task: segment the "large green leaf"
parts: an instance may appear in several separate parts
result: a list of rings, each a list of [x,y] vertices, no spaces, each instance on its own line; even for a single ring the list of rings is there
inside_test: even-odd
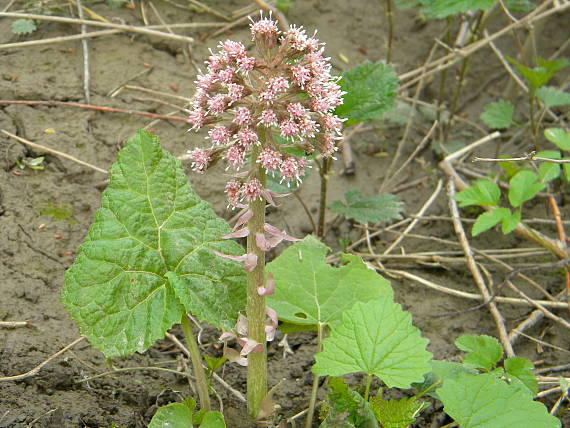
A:
[[[302,241],[288,248],[278,257],[267,265],[267,271],[272,273],[275,279],[275,294],[267,298],[268,305],[277,311],[280,319],[293,323],[307,325],[330,324],[341,319],[343,310],[350,308],[355,302],[363,302],[383,296],[392,297],[393,292],[388,281],[367,266],[360,258],[353,255],[344,255],[343,260],[349,263],[336,269],[324,261],[329,248],[312,236],[308,236]]]
[[[503,355],[503,350],[498,340],[493,337],[485,335],[464,335],[455,340],[455,346],[460,349],[467,352],[467,354],[464,358],[464,364],[477,368],[488,370],[491,370],[499,362]]]
[[[505,129],[509,127],[513,124],[513,120],[514,106],[509,102],[501,99],[497,102],[491,103],[486,106],[483,113],[481,114],[480,119],[489,127],[493,129]]]
[[[181,403],[173,403],[160,407],[155,414],[148,426],[148,428],[193,428],[193,411],[196,406],[196,402],[193,399],[189,398]]]
[[[559,148],[565,151],[570,151],[570,133],[560,128],[549,128],[544,131],[545,137]]]
[[[112,166],[110,183],[102,196],[101,207],[98,211],[73,265],[66,273],[62,297],[64,305],[91,343],[108,357],[122,356],[148,348],[188,311],[200,319],[218,327],[231,329],[237,319],[237,312],[245,306],[245,275],[240,265],[215,255],[212,250],[236,255],[244,252],[236,242],[223,240],[219,238],[230,231],[229,225],[215,214],[207,202],[201,200],[190,187],[180,162],[159,146],[159,138],[140,130],[119,154],[117,162]]]
[[[488,10],[493,4],[495,0],[434,0],[426,10],[428,16],[441,19],[442,18],[469,11],[484,10]]]
[[[546,186],[544,183],[540,182],[539,176],[533,172],[528,170],[524,170],[517,173],[509,182],[510,186],[508,196],[510,204],[514,207],[519,207],[526,201],[531,199]]]
[[[362,372],[379,377],[389,387],[409,388],[413,382],[422,382],[424,374],[430,371],[431,354],[425,349],[428,341],[421,337],[420,331],[412,324],[411,315],[403,310],[399,304],[393,302],[389,296],[363,303],[359,302],[343,313],[342,323],[332,328],[331,335],[323,341],[323,351],[315,355],[316,362],[312,369],[315,374],[320,375],[340,376],[351,373]]]
[[[367,61],[343,73],[342,78],[339,83],[343,91],[345,92],[343,104],[336,108],[335,113],[343,118],[347,118],[346,126],[360,122],[381,118],[382,113],[393,107],[398,85],[398,79],[391,66],[382,62],[374,63]]]
[[[444,405],[444,411],[449,415],[463,428],[501,428],[505,427],[528,428],[560,428],[560,420],[550,415],[543,404],[535,401],[526,393],[501,381],[495,374],[483,374],[477,375],[461,374],[455,379],[446,379],[443,386],[438,389],[438,394]]]
[[[382,221],[388,221],[401,218],[401,212],[403,208],[403,203],[395,196],[388,194],[382,194],[369,197],[364,197],[359,190],[349,190],[344,195],[347,202],[339,201],[333,201],[329,207],[332,211],[345,217],[356,221],[363,224],[370,222],[375,223]]]

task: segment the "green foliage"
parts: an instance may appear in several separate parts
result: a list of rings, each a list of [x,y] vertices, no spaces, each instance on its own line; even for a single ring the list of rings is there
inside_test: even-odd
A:
[[[530,86],[531,91],[535,91],[548,83],[553,76],[558,72],[570,65],[570,61],[564,58],[550,61],[545,60],[541,58],[536,59],[537,66],[533,68],[526,67],[515,60],[511,58],[507,58],[510,63],[514,65],[517,70],[524,78]]]
[[[384,400],[381,396],[377,396],[370,399],[370,404],[373,412],[377,419],[381,424],[382,428],[406,428],[413,423],[421,411],[429,406],[429,403],[420,401],[415,397],[411,397],[403,398],[398,400],[394,399]]]
[[[498,340],[493,337],[485,335],[464,335],[455,340],[455,346],[460,349],[467,352],[467,354],[464,358],[463,363],[472,367],[489,371],[503,358],[503,350]]]
[[[483,213],[479,215],[472,229],[472,236],[476,236],[485,231],[490,229],[499,223],[501,223],[502,229],[502,233],[505,234],[512,232],[520,221],[521,217],[520,211],[513,212],[507,208],[496,208],[494,209]]]
[[[570,105],[570,93],[568,93],[553,87],[548,87],[544,86],[546,87],[542,87],[535,92],[537,96],[546,106],[551,107]]]
[[[505,373],[507,377],[507,381],[512,385],[521,385],[523,390],[527,390],[532,398],[538,393],[538,384],[535,376],[533,372],[534,366],[530,361],[525,358],[519,357],[510,357],[505,360],[504,365]]]
[[[276,7],[282,11],[285,12],[287,12],[289,8],[293,6],[294,3],[293,0],[276,0]]]
[[[425,349],[428,341],[421,337],[420,331],[412,324],[411,315],[403,310],[399,304],[393,302],[389,296],[363,303],[359,302],[343,313],[342,323],[333,328],[330,336],[323,341],[323,351],[315,355],[316,362],[312,369],[315,374],[320,375],[340,376],[345,374],[361,372],[378,377],[389,387],[409,388],[412,382],[421,382],[424,376],[430,369],[431,354]]]
[[[276,292],[267,298],[267,304],[278,312],[280,319],[296,324],[307,325],[328,325],[340,321],[344,310],[349,309],[355,302],[364,302],[384,296],[392,297],[392,291],[389,282],[368,267],[361,258],[353,255],[344,255],[341,260],[348,264],[336,269],[325,262],[325,258],[330,249],[315,238],[309,235],[303,241],[289,247],[278,257],[266,266],[266,270],[274,275]]]
[[[97,212],[93,223],[72,267],[66,272],[62,300],[67,310],[93,345],[108,357],[122,356],[147,349],[187,312],[192,312],[198,319],[230,331],[235,324],[238,312],[245,306],[245,273],[239,264],[214,255],[213,250],[227,254],[241,255],[244,251],[236,242],[220,239],[231,230],[225,221],[217,217],[209,205],[195,194],[190,186],[179,161],[159,146],[159,138],[140,130],[118,154],[118,160],[111,168],[109,185],[102,195],[101,207]]]
[[[147,428],[190,428],[194,427],[194,423],[199,423],[199,428],[226,428],[223,415],[219,412],[215,411],[209,411],[202,414],[202,411],[192,414],[197,404],[192,398],[188,398],[184,402],[178,403],[173,403],[160,407],[153,417]]]
[[[34,170],[44,170],[45,168],[43,164],[45,158],[42,156],[34,158],[28,158],[16,159],[16,165],[22,170],[23,170],[27,167]]]
[[[494,0],[395,0],[396,5],[402,8],[419,7],[422,12],[429,18],[434,18],[441,19],[469,11],[484,10],[489,10],[495,2]],[[534,6],[530,0],[506,0],[504,3],[509,10],[514,11],[531,11]]]
[[[340,214],[349,219],[353,219],[358,222],[366,225],[368,222],[375,223],[382,221],[388,221],[401,218],[401,213],[403,209],[403,203],[395,196],[388,194],[382,194],[369,197],[364,197],[359,190],[348,190],[344,195],[347,202],[339,201],[333,201],[329,207],[333,212]]]
[[[11,24],[11,29],[14,34],[21,35],[25,35],[30,34],[36,31],[37,27],[34,21],[30,19],[17,19]]]
[[[509,385],[501,380],[494,373],[474,375],[461,374],[454,379],[446,379],[442,387],[438,389],[438,394],[444,405],[444,411],[454,419],[462,428],[489,427],[546,428],[555,428],[560,427],[560,420],[550,415],[543,404],[535,401],[526,393],[515,387]]]
[[[212,372],[216,370],[224,364],[227,360],[228,359],[224,357],[216,358],[207,356],[209,355],[204,354],[203,356],[207,366],[211,373]]]
[[[369,404],[356,391],[351,391],[342,378],[333,378],[328,379],[328,387],[331,389],[327,395],[327,404],[325,408],[326,414],[320,428],[378,428],[378,424]]]
[[[514,106],[509,102],[504,100],[500,100],[497,102],[491,103],[486,106],[483,113],[481,114],[480,118],[489,128],[496,129],[505,129],[509,127],[513,124],[513,120]]]
[[[392,108],[396,95],[396,90],[398,86],[398,81],[396,75],[391,67],[383,62],[374,63],[367,61],[345,72],[339,82],[342,90],[346,92],[343,104],[337,107],[335,112],[338,116],[349,119],[345,122],[345,127],[356,123],[380,118],[384,112]]]
[[[555,144],[559,149],[566,151],[570,151],[570,133],[562,129],[558,128],[549,128],[544,131],[545,138],[551,142]]]
[[[127,0],[105,0],[105,4],[109,7],[113,9],[116,9],[124,7],[127,3]]]
[[[559,177],[561,170],[561,168],[559,164],[548,162],[541,162],[538,168],[540,181],[546,183],[550,181]],[[550,159],[561,159],[561,155],[559,151],[550,150],[536,153],[537,158],[538,157]]]
[[[509,182],[510,186],[508,194],[508,198],[512,207],[519,207],[526,201],[531,199],[546,186],[541,182],[539,176],[533,172],[528,170],[524,170],[517,173]]]
[[[488,180],[478,180],[470,187],[456,194],[455,199],[459,204],[460,207],[475,205],[480,206],[497,206],[500,199],[500,189],[496,184]]]
[[[148,428],[184,428],[193,427],[193,412],[196,406],[196,402],[192,398],[188,398],[184,402],[178,403],[173,403],[160,407],[155,414],[148,426]]]

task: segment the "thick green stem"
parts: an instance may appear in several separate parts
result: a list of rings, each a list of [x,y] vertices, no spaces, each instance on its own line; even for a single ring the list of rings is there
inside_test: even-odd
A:
[[[311,428],[315,410],[318,390],[319,386],[319,376],[314,373],[310,402],[308,410],[305,424],[305,428]],[[319,323],[317,330],[317,344],[316,353],[322,352],[323,330],[323,325]]]
[[[321,185],[320,192],[320,203],[319,210],[318,225],[317,236],[322,238],[324,236],[325,222],[326,206],[327,196],[328,174],[331,158],[324,158],[321,165],[320,170]]]
[[[267,357],[265,324],[266,314],[265,297],[259,295],[258,288],[264,285],[265,253],[257,246],[255,237],[257,233],[263,233],[265,218],[265,200],[257,199],[249,203],[249,207],[253,214],[247,225],[249,232],[247,240],[247,253],[257,255],[257,265],[252,271],[247,273],[247,304],[246,311],[248,322],[248,338],[262,344],[264,350],[260,353],[252,353],[248,354],[247,383],[247,395],[248,413],[254,420],[258,416],[262,401],[267,394]],[[255,167],[255,175],[265,188],[265,171],[258,164],[252,163]],[[258,154],[254,151],[252,158],[256,159]]]
[[[208,384],[205,372],[202,364],[202,360],[199,348],[187,315],[185,313],[182,317],[181,324],[186,341],[191,360],[196,381],[197,384],[201,410],[210,411],[211,407],[208,390]]]

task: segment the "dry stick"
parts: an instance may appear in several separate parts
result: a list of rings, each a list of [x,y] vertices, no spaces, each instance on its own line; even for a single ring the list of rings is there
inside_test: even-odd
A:
[[[248,16],[244,16],[226,25],[220,29],[206,37],[206,40],[212,38],[216,37],[222,34],[236,26],[237,26],[245,22],[246,24],[248,21]]]
[[[85,337],[81,336],[65,347],[54,354],[31,370],[25,373],[13,376],[0,377],[0,382],[5,381],[14,381],[23,379],[32,376],[36,375],[44,366],[57,357],[65,352],[70,349],[78,343],[85,339]]]
[[[200,2],[196,0],[187,0],[189,3],[193,4],[198,7],[209,13],[227,21],[230,21],[230,18],[224,14]]]
[[[471,300],[485,301],[485,299],[482,295],[460,291],[443,286],[411,273],[404,271],[393,269],[383,269],[375,268],[390,275],[403,277],[443,293]],[[495,302],[504,303],[520,306],[533,306],[526,299],[498,296],[494,300]],[[533,300],[545,307],[556,308],[566,308],[566,302],[556,302],[541,300]]]
[[[570,7],[570,2],[564,3],[551,9],[544,11],[552,2],[545,2],[539,6],[530,13],[520,20],[507,26],[486,38],[467,46],[467,47],[456,51],[419,68],[403,74],[399,76],[400,81],[410,80],[398,88],[398,91],[402,91],[418,82],[421,79],[450,67],[454,65],[464,57],[472,54],[483,47],[506,34],[514,29],[528,25],[534,22],[545,18],[555,13],[561,12]]]
[[[88,32],[84,34],[78,34],[67,36],[63,36],[43,39],[12,43],[0,44],[0,49],[16,48],[66,42],[71,41],[105,36],[122,33],[127,30],[103,30],[99,31]],[[220,23],[180,23],[178,24],[170,24],[169,28],[206,28],[223,26],[226,24]],[[151,25],[145,28],[154,29],[160,29],[165,27],[162,25]]]
[[[383,184],[383,188],[389,188],[395,180],[400,174],[426,145],[440,122],[436,120],[425,136],[420,143],[409,157],[402,164],[393,174],[391,174],[389,179]]]
[[[485,302],[489,301],[491,296],[485,284],[480,271],[473,257],[473,253],[471,249],[462,224],[459,218],[459,211],[455,197],[455,185],[453,179],[449,178],[447,187],[448,199],[451,214],[454,220],[453,222],[456,234],[461,244],[467,259],[467,265],[472,274],[476,284],[480,290]],[[499,337],[508,357],[515,356],[514,351],[511,344],[508,339],[508,335],[502,315],[494,302],[488,302],[489,309],[495,321],[499,333]]]
[[[535,156],[535,151],[529,153],[522,157],[510,158],[484,158],[475,156],[472,160],[474,162],[508,162],[531,161],[539,161],[551,163],[560,164],[570,163],[570,160],[566,159],[554,159],[546,158]]]
[[[89,52],[87,39],[81,39],[82,46],[84,71],[83,89],[84,89],[85,100],[87,104],[90,104],[90,94],[89,83],[90,79],[89,64]],[[75,0],[78,10],[79,19],[83,21],[84,19],[83,10],[81,0]],[[87,30],[86,24],[81,24],[81,34],[86,34]]]
[[[27,320],[29,321],[0,321],[0,328],[11,328],[24,327],[31,326],[32,324],[31,320]]]
[[[566,353],[570,353],[569,349],[565,349],[549,343],[533,337],[524,333],[520,332],[518,333],[520,333],[524,336],[530,340],[535,342],[541,345],[555,349]],[[558,382],[558,378],[555,378],[543,376],[537,376],[537,380],[539,379],[543,381],[544,383],[547,379],[549,380],[553,380],[554,382]]]
[[[212,377],[231,393],[237,398],[240,402],[245,403],[246,401],[245,397],[238,391],[233,388],[218,375],[214,372],[212,372]],[[187,348],[179,341],[177,337],[172,334],[167,332],[166,337],[170,340],[185,354],[188,359],[190,354]]]
[[[437,198],[442,188],[442,180],[439,180],[436,187],[434,191],[415,216],[421,217],[429,208]],[[419,218],[415,218],[407,227],[402,233],[383,253],[383,255],[389,254],[406,236],[416,225],[419,221]]]
[[[557,203],[554,197],[550,196],[548,199],[550,205],[556,222],[556,227],[558,234],[559,241],[560,241],[563,248],[567,250],[567,240],[566,235],[562,221],[560,211],[558,207]],[[567,264],[564,268],[565,272],[565,282],[566,298],[569,306],[567,307],[570,313],[570,272]]]
[[[159,119],[182,122],[187,122],[187,118],[169,116],[134,110],[91,105],[73,102],[55,101],[42,101],[38,100],[34,101],[20,100],[0,100],[0,105],[8,105],[12,104],[23,105],[34,105],[57,106],[63,106],[76,107],[84,109],[108,112],[112,112],[136,115],[141,115],[155,119]]]
[[[122,86],[125,89],[135,90],[137,91],[144,92],[152,94],[157,95],[168,97],[180,100],[185,102],[186,103],[190,103],[193,99],[173,94],[163,92],[142,87],[133,85],[128,85],[126,84]],[[116,95],[115,93],[113,96]]]
[[[397,146],[396,152],[389,166],[386,174],[380,187],[380,193],[384,192],[387,186],[388,182],[393,180],[392,174],[400,157],[409,134],[416,111],[416,104],[422,90],[424,80],[420,78],[420,80],[413,99],[410,112],[403,135]],[[426,60],[426,63],[430,61],[436,49],[437,44],[434,44],[431,49]]]
[[[24,144],[39,150],[44,151],[63,158],[70,160],[79,164],[85,166],[101,173],[108,174],[108,171],[88,163],[80,160],[72,156],[67,154],[47,147],[30,141],[2,129],[0,129],[0,133],[1,132],[10,137]]]
[[[151,72],[153,69],[152,65],[149,67],[144,69],[133,76],[128,78],[114,88],[109,91],[106,95],[107,96],[112,98],[119,94],[122,88],[126,85],[131,81]]]
[[[190,37],[171,34],[153,30],[148,28],[129,25],[118,24],[86,20],[54,16],[40,15],[22,13],[0,12],[0,18],[4,17],[11,18],[18,18],[49,21],[73,24],[82,24],[107,28],[115,29],[123,31],[138,33],[168,39],[175,40],[187,43],[193,43],[194,39]]]

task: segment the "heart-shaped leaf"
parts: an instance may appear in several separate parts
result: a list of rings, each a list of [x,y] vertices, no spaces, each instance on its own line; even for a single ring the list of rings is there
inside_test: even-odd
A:
[[[214,255],[213,250],[227,254],[242,254],[243,250],[237,243],[220,239],[231,230],[224,220],[216,216],[209,204],[198,197],[190,186],[179,161],[159,146],[159,138],[141,130],[118,155],[118,160],[111,168],[111,181],[102,196],[101,207],[98,211],[73,265],[66,273],[62,297],[64,305],[91,343],[109,358],[146,350],[188,311],[214,326],[231,329],[237,318],[237,312],[245,306],[245,273],[239,264]]]

